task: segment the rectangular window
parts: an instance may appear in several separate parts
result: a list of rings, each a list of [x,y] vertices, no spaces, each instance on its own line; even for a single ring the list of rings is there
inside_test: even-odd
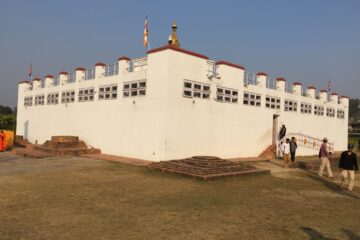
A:
[[[24,98],[24,106],[32,106],[33,102],[33,97],[32,96],[28,96]]]
[[[244,105],[257,106],[261,106],[261,95],[253,93],[245,92],[244,93],[243,103]]]
[[[233,103],[238,103],[238,90],[229,88],[217,87],[217,93],[216,100],[220,102]]]
[[[68,90],[70,91],[66,91],[62,92],[61,103],[71,103],[75,102],[75,90]]]
[[[45,95],[39,95],[35,96],[35,105],[44,105],[45,101]]]
[[[183,96],[186,97],[192,98],[196,98],[209,99],[211,91],[210,90],[210,85],[208,84],[201,83],[188,80],[184,80]]]
[[[78,101],[81,102],[94,101],[94,97],[95,93],[93,86],[92,88],[89,88],[79,89],[78,96]]]
[[[123,85],[123,97],[128,97],[145,96],[146,94],[146,80],[139,80],[141,81],[137,81],[125,82]]]
[[[345,113],[344,110],[338,109],[337,112],[337,118],[342,119],[346,118],[345,117]]]
[[[118,88],[117,84],[112,84],[114,85],[100,86],[99,88],[99,92],[98,99],[101,100],[110,100],[117,99],[117,96]]]
[[[284,109],[284,111],[297,112],[297,102],[295,101],[289,100],[285,100]]]
[[[57,93],[49,93],[47,96],[47,105],[53,105],[58,104],[59,94]]]
[[[301,113],[311,114],[312,112],[312,105],[308,103],[304,103],[302,102],[300,107]]]
[[[314,114],[319,116],[323,116],[324,114],[324,108],[323,106],[315,105],[314,106]]]
[[[270,96],[266,96],[266,98],[265,107],[273,109],[280,109],[280,98]]]
[[[333,117],[335,117],[335,109],[333,108],[327,108],[326,112],[326,116]]]

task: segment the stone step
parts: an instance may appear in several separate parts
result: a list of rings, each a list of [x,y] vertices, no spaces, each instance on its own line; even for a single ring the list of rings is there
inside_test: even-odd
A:
[[[53,148],[42,146],[35,146],[34,149],[38,151],[40,151],[56,156],[74,155],[76,156],[88,154],[96,154],[100,153],[100,150],[98,149],[89,149],[81,147],[77,148],[78,147],[72,148]]]
[[[151,163],[148,167],[152,169],[159,170],[163,172],[177,174],[187,176],[204,180],[209,180],[229,176],[233,176],[245,174],[256,173],[270,173],[266,170],[261,170],[249,164],[241,162],[234,162],[229,160],[221,159],[216,157],[202,156],[198,156],[185,159],[179,160],[164,161]]]
[[[28,141],[23,138],[23,136],[17,135],[16,134],[14,141],[14,146],[17,147],[25,147],[30,144]]]
[[[206,181],[213,180],[226,177],[231,177],[243,175],[256,174],[269,174],[271,170],[250,169],[238,171],[226,172],[221,172],[213,174],[207,174],[203,175],[186,171],[179,171],[171,169],[161,168],[162,169],[157,169],[164,172],[174,174],[190,177]]]
[[[39,151],[33,149],[21,148],[16,148],[12,150],[16,155],[29,158],[37,158],[35,159],[51,157],[53,155]]]
[[[255,169],[255,167],[251,166],[240,166],[234,167],[220,168],[210,169],[212,168],[207,169],[191,168],[183,166],[179,166],[174,164],[155,164],[155,167],[153,164],[154,167],[159,168],[165,168],[171,170],[185,171],[194,173],[202,175],[207,174],[213,174],[223,172],[228,172],[246,170],[251,169]]]

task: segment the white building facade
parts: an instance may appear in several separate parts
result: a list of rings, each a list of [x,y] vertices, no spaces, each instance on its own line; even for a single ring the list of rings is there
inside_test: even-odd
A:
[[[206,155],[230,158],[257,156],[270,145],[276,143],[279,127],[283,124],[287,127],[288,137],[294,136],[298,138],[298,155],[310,155],[317,154],[321,139],[327,137],[335,151],[346,150],[349,97],[330,94],[324,90],[317,92],[314,86],[305,88],[298,82],[290,84],[283,78],[271,79],[264,73],[253,74],[246,72],[244,67],[224,61],[215,62],[202,55],[169,45],[162,47],[149,51],[146,57],[135,59],[120,57],[116,63],[108,65],[100,63],[89,69],[79,67],[73,73],[61,72],[56,77],[49,75],[42,80],[37,78],[30,81],[19,82],[18,92],[17,135],[21,135],[32,143],[42,143],[56,135],[67,135],[78,136],[89,145],[101,149],[103,153],[155,161],[176,159],[199,155]]]

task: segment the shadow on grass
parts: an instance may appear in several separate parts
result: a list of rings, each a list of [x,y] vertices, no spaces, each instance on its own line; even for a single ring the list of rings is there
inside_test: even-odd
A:
[[[345,191],[336,183],[329,181],[326,179],[317,175],[317,174],[310,172],[305,170],[308,177],[318,182],[319,182],[323,183],[325,187],[334,192],[340,195],[346,196],[357,199],[360,199],[360,197],[350,192]]]
[[[308,227],[300,227],[300,229],[304,231],[310,238],[311,236],[310,240],[337,240],[333,238],[331,238],[325,237],[325,236],[316,230],[312,228]]]
[[[346,234],[349,240],[360,240],[360,236],[346,229],[342,229],[344,228],[340,229]]]

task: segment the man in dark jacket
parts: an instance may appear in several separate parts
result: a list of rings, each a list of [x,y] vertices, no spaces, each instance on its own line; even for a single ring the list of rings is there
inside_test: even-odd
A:
[[[341,172],[341,185],[344,189],[345,187],[345,183],[347,179],[348,177],[349,179],[348,191],[352,191],[354,185],[355,179],[355,173],[358,169],[357,158],[356,154],[351,150],[353,150],[353,146],[352,144],[348,144],[348,150],[341,153],[341,154],[339,162],[339,167],[342,171]]]

